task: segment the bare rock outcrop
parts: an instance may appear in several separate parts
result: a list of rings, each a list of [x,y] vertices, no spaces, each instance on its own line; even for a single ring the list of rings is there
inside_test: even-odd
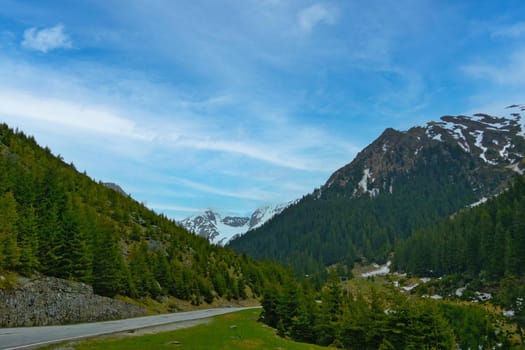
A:
[[[146,310],[136,305],[94,294],[92,287],[83,283],[73,282],[51,277],[38,276],[30,279],[20,278],[17,288],[0,290],[0,327],[36,326],[53,325],[100,321],[133,317],[145,315]]]

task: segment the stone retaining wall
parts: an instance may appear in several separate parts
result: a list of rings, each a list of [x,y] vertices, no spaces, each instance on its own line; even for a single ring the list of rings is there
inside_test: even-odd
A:
[[[0,327],[35,326],[54,325],[74,323],[100,321],[140,316],[145,315],[145,309],[138,306],[109,298],[95,295],[91,286],[81,283],[73,282],[51,277],[38,277],[30,279],[21,278],[18,288],[12,289],[0,290]]]

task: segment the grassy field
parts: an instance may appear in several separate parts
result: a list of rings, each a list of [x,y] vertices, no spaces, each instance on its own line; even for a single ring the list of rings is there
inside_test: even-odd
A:
[[[122,336],[87,340],[73,343],[56,345],[47,349],[66,349],[89,350],[101,349],[108,350],[124,349],[128,350],[169,349],[229,349],[289,349],[293,350],[326,349],[328,348],[290,341],[277,336],[275,330],[268,327],[257,321],[261,310],[247,310],[240,312],[215,317],[212,322],[174,331],[140,336]]]

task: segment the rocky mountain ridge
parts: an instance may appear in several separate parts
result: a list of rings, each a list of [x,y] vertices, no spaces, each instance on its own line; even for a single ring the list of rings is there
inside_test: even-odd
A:
[[[235,250],[263,259],[272,259],[290,265],[298,275],[325,271],[326,266],[341,263],[351,266],[353,262],[365,260],[384,263],[398,241],[406,239],[416,230],[431,226],[462,209],[502,192],[514,179],[516,175],[523,174],[525,169],[525,128],[523,116],[525,105],[511,105],[495,115],[480,113],[472,115],[447,116],[403,131],[388,128],[373,142],[356,155],[352,161],[334,172],[323,185],[259,228],[231,241],[229,245]]]
[[[511,105],[505,109],[501,117],[480,113],[469,116],[442,116],[439,121],[432,121],[423,126],[413,127],[406,131],[399,131],[389,128],[371,144],[358,154],[352,162],[333,173],[324,186],[314,192],[315,196],[320,198],[324,192],[344,189],[344,194],[353,197],[365,195],[374,197],[383,192],[392,193],[395,189],[396,174],[409,173],[424,156],[423,150],[441,144],[456,147],[471,156],[470,161],[475,163],[469,175],[473,187],[477,189],[481,196],[489,195],[491,191],[471,172],[486,174],[496,172],[524,174],[525,165],[522,161],[525,156],[525,122],[521,115],[525,110],[524,105]]]
[[[191,232],[206,238],[214,244],[225,245],[231,240],[249,231],[259,227],[276,215],[280,213],[286,208],[294,203],[294,201],[289,202],[271,206],[266,206],[256,209],[249,217],[231,216],[225,216],[217,211],[210,209],[206,210],[204,213],[183,219],[180,223]]]

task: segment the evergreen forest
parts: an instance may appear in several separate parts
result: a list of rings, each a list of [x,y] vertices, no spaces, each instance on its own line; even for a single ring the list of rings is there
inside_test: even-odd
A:
[[[276,329],[280,335],[299,341],[340,348],[361,350],[376,349],[492,349],[496,348],[507,349],[513,348],[510,333],[503,330],[502,321],[482,305],[470,304],[408,296],[389,286],[381,286],[374,282],[361,279],[353,280],[342,284],[337,274],[331,274],[328,281],[320,291],[316,292],[307,279],[299,284],[292,281],[285,283],[282,288],[267,290],[262,301],[264,310],[261,317],[262,321]]]
[[[262,259],[271,259],[291,267],[298,277],[306,275],[322,275],[322,279],[326,279],[326,267],[341,262],[351,269],[355,262],[365,261],[382,263],[386,262],[398,240],[407,238],[416,228],[429,227],[468,204],[475,201],[475,195],[465,170],[477,166],[457,146],[451,147],[445,144],[437,144],[422,150],[419,161],[409,173],[402,172],[392,175],[394,186],[393,192],[383,191],[372,199],[368,194],[352,197],[352,193],[347,193],[357,185],[348,183],[345,187],[333,186],[324,188],[304,197],[295,205],[288,208],[280,215],[274,218],[261,227],[233,240],[229,245],[234,249]],[[358,163],[354,168],[361,169]]]
[[[42,274],[91,284],[97,294],[113,297],[119,295],[137,299],[170,296],[198,305],[219,300],[260,299],[263,307],[261,321],[276,329],[279,335],[299,341],[348,349],[475,349],[510,348],[519,342],[512,335],[519,335],[523,344],[525,280],[523,261],[525,254],[525,179],[519,176],[508,190],[478,206],[456,212],[461,205],[472,200],[474,195],[460,175],[450,182],[449,169],[437,173],[423,166],[412,175],[396,179],[401,190],[380,195],[372,200],[366,196],[349,201],[333,192],[315,200],[311,194],[264,226],[267,248],[253,235],[247,238],[239,255],[229,248],[211,245],[206,239],[190,233],[173,221],[148,209],[145,205],[81,173],[47,148],[41,148],[33,138],[2,123],[0,127],[0,271],[12,271],[24,276]],[[450,280],[495,290],[494,305],[514,310],[512,319],[502,319],[500,309],[493,310],[491,305],[466,302],[457,298],[434,300],[428,297],[428,286],[415,289],[415,293],[402,293],[393,283],[353,277],[351,270],[356,262],[385,261],[393,256],[396,270],[412,276],[446,277],[436,280],[436,288],[457,288]],[[260,258],[272,258],[293,267],[295,274],[274,262],[255,260],[247,254]],[[415,189],[425,187],[436,196],[431,202]],[[287,236],[278,235],[283,230],[290,232]]]
[[[171,296],[197,304],[205,302],[210,303],[215,299],[240,299],[259,296],[263,289],[279,282],[288,273],[276,264],[257,262],[245,255],[240,256],[228,249],[211,245],[205,239],[189,233],[167,217],[157,214],[131,198],[92,180],[84,173],[79,173],[73,164],[67,164],[47,148],[40,147],[34,139],[1,123],[0,128],[0,271],[13,271],[26,276],[38,273],[91,284],[97,294],[112,297],[116,295],[128,296],[133,298]]]

